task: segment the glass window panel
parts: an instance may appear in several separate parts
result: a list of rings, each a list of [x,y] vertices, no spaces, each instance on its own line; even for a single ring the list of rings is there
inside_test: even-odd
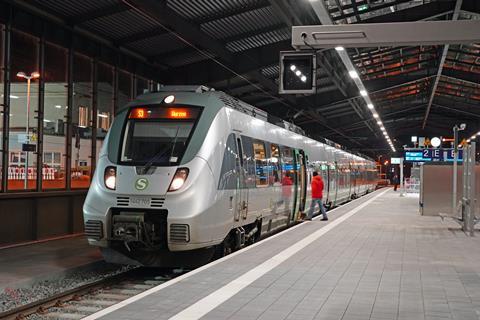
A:
[[[280,153],[279,146],[275,144],[271,144],[270,148],[271,150],[271,156],[270,160],[271,172],[270,179],[271,185],[276,185],[281,184],[282,174],[281,166],[280,161]]]
[[[149,81],[146,79],[139,77],[137,77],[136,82],[137,80],[136,89],[136,96],[140,95],[147,91],[149,91]]]
[[[3,141],[3,104],[4,94],[3,96],[4,90],[4,25],[0,24],[0,190],[2,190],[3,182],[2,184],[3,176],[2,178],[3,158],[3,150],[2,152],[3,145],[2,141]]]
[[[119,70],[118,75],[118,95],[117,99],[118,103],[118,108],[121,109],[130,101],[132,100],[132,75],[129,73]]]
[[[91,157],[92,129],[92,93],[93,95],[92,72],[93,65],[91,59],[82,55],[75,54],[73,65],[73,97],[72,126],[73,130],[72,135],[72,149],[71,166],[72,170],[71,189],[84,188],[88,188],[91,180]]]
[[[113,67],[99,62],[98,67],[98,92],[97,113],[96,117],[97,125],[97,144],[96,157],[98,160],[98,154],[111,123],[113,115],[113,96],[114,92],[113,87],[114,71]]]
[[[245,186],[248,188],[255,188],[255,163],[253,145],[251,137],[241,136],[242,145],[243,149],[243,167],[245,171]]]
[[[256,187],[263,187],[269,185],[268,176],[268,165],[266,157],[265,146],[263,141],[254,140],[253,145],[255,161],[256,173]]]
[[[227,140],[222,165],[219,183],[218,189],[222,190],[227,189],[237,189],[237,175],[239,171],[239,165],[237,147],[235,138],[235,134],[230,134]]]
[[[67,71],[68,57],[66,49],[47,43],[45,44],[45,72],[44,76],[45,86],[44,111],[44,154],[55,155],[58,159],[44,160],[42,171],[42,177],[43,181],[42,186],[45,189],[60,189],[65,188],[65,160],[64,156],[66,148],[65,141],[66,125],[65,120],[68,107],[67,104],[68,87],[67,78]]]
[[[11,41],[11,60],[12,64],[11,73],[11,90],[10,111],[11,115],[9,129],[9,159],[12,159],[12,154],[20,155],[20,158],[28,158],[27,165],[23,162],[9,163],[8,189],[13,190],[28,190],[36,188],[36,170],[37,156],[36,152],[37,148],[38,122],[36,118],[38,109],[38,81],[32,79],[30,89],[30,109],[27,108],[27,97],[28,87],[26,78],[17,77],[17,73],[22,72],[29,76],[34,72],[38,72],[39,39],[20,32],[13,31]],[[22,144],[27,144],[36,151],[22,151]]]

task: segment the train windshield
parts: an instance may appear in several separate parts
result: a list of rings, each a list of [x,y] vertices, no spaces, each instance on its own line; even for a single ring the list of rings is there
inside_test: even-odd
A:
[[[195,124],[196,116],[190,117],[183,113],[181,114],[182,118],[173,118],[162,113],[160,116],[151,110],[146,109],[134,108],[131,112],[126,124],[121,155],[121,162],[125,164],[140,165],[153,165],[162,166],[177,165],[180,161],[186,149]],[[178,112],[186,112],[184,111],[174,111],[178,117]]]

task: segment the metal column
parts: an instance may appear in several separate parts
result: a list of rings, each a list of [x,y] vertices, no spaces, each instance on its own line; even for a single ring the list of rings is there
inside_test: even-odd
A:
[[[474,234],[474,228],[476,223],[475,212],[476,197],[475,192],[475,164],[476,148],[476,144],[477,143],[473,142],[468,146],[464,149],[463,170],[463,188],[462,207],[463,229],[464,232],[468,232],[472,237]]]

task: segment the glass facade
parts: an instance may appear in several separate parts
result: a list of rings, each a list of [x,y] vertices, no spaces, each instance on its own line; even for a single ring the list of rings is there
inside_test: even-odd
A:
[[[15,192],[56,190],[85,189],[89,187],[97,158],[116,111],[138,95],[143,93],[157,83],[143,74],[136,74],[125,68],[105,63],[116,59],[109,59],[104,55],[121,54],[109,51],[87,50],[80,51],[58,43],[18,30],[14,27],[10,33],[10,76],[7,80],[4,63],[6,52],[6,27],[0,23],[0,155],[3,154],[3,145],[4,139],[8,146],[5,157],[8,163],[3,163],[3,157],[0,156],[0,189],[6,177],[6,189],[0,192]],[[4,100],[9,105],[8,128],[4,128]],[[10,90],[10,99],[4,99],[4,83]]]
[[[3,188],[3,131],[3,125],[4,103],[4,36],[5,28],[3,24],[0,24],[0,190],[4,189]]]
[[[10,78],[11,84],[10,91],[10,116],[9,129],[8,186],[9,190],[36,190],[37,176],[38,122],[39,80],[30,77],[35,73],[39,71],[39,39],[21,32],[13,31],[11,37],[11,69]]]

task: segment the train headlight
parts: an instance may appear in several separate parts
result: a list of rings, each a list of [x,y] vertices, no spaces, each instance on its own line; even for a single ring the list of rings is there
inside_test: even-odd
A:
[[[173,178],[168,190],[169,192],[174,191],[176,191],[181,188],[184,184],[187,178],[189,173],[189,169],[187,168],[178,168]]]
[[[110,166],[105,169],[104,179],[105,187],[111,190],[115,190],[116,188],[116,167],[112,166]]]

